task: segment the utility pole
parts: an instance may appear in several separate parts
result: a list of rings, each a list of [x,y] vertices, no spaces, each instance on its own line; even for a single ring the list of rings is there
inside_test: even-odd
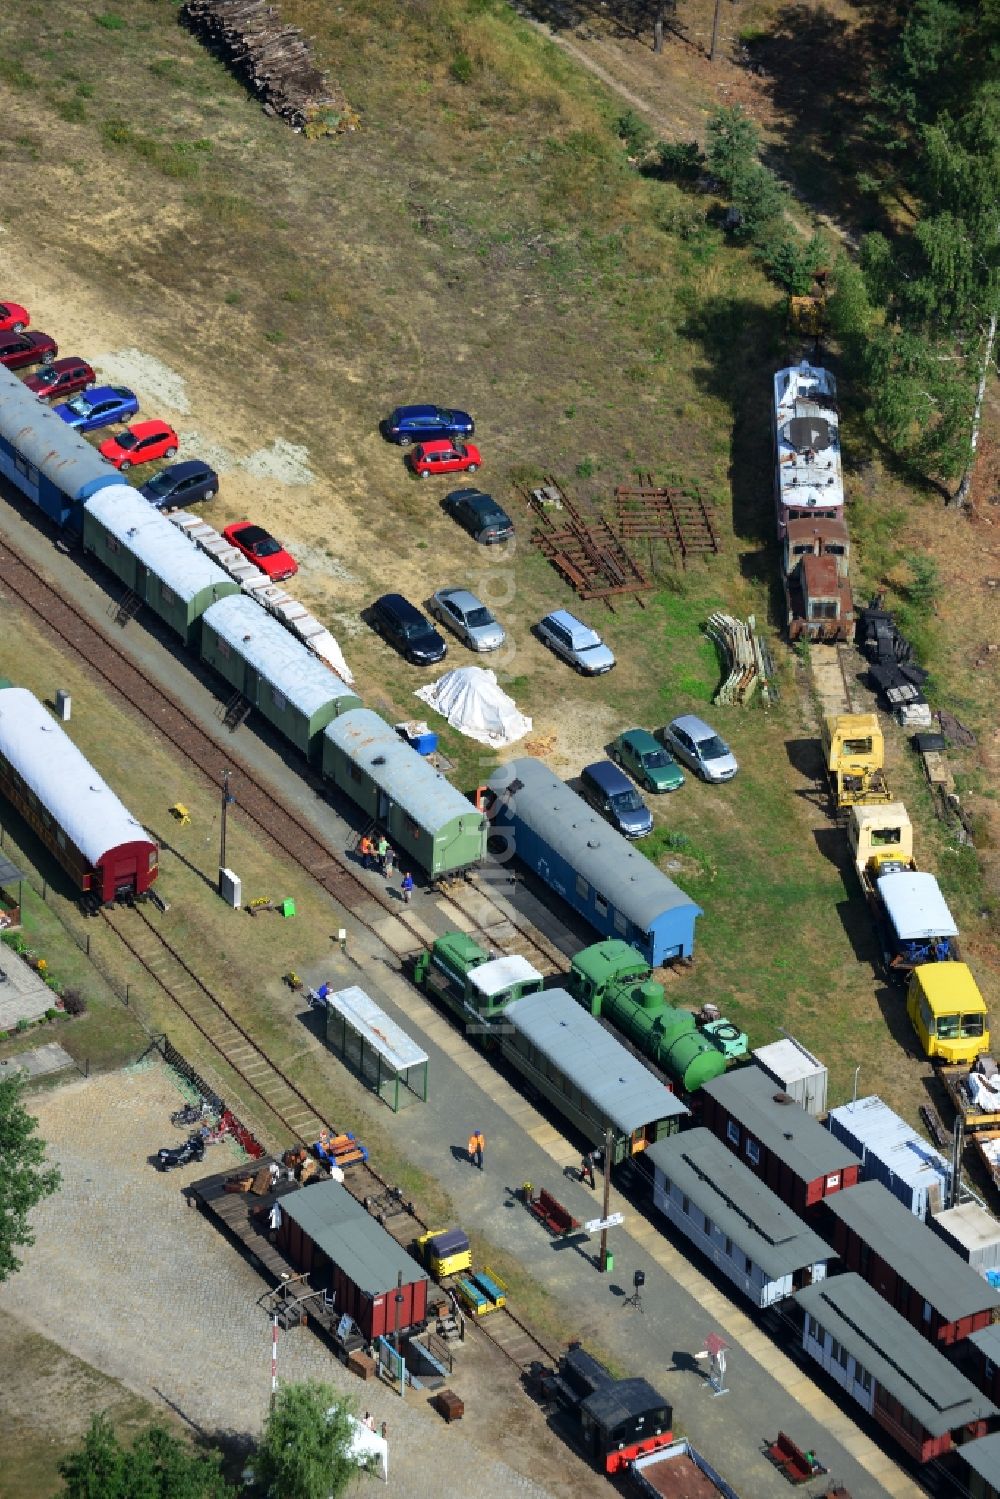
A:
[[[603,1211],[602,1216],[605,1220],[609,1217],[611,1174],[612,1138],[612,1130],[609,1126],[605,1131],[604,1156],[604,1180]],[[607,1270],[607,1237],[608,1231],[605,1226],[601,1233],[599,1270],[603,1273]]]
[[[220,850],[219,858],[220,884],[221,889],[222,871],[227,867],[226,862],[227,816],[228,806],[235,800],[230,791],[230,778],[233,772],[229,769],[224,769],[222,773],[222,792],[221,815]]]

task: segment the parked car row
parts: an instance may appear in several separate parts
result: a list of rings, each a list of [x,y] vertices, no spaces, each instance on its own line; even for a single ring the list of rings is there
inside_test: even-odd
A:
[[[609,749],[610,759],[594,762],[582,770],[579,787],[584,798],[624,836],[637,839],[653,831],[652,815],[624,770],[641,786],[655,794],[672,792],[683,786],[684,778],[677,761],[681,761],[704,780],[717,783],[731,779],[739,767],[730,749],[709,725],[694,715],[682,715],[654,734],[639,727],[620,734]]]

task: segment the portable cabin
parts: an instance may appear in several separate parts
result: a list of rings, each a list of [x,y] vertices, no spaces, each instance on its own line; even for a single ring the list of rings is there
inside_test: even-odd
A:
[[[775,457],[775,494],[779,537],[783,537],[789,521],[811,518],[818,514],[839,519],[843,513],[844,500],[836,384],[831,372],[806,362],[780,370],[774,375],[772,416]]]
[[[1000,1221],[975,1201],[966,1201],[936,1214],[930,1220],[930,1226],[959,1256],[982,1274],[1000,1271]]]
[[[0,792],[17,810],[72,881],[75,891],[103,904],[144,894],[158,874],[158,847],[43,705],[26,688],[8,687],[0,691]]]
[[[284,737],[305,755],[319,757],[322,731],[336,716],[362,705],[359,697],[282,625],[250,598],[237,594],[211,605],[203,616],[200,658],[226,681]]]
[[[804,1312],[803,1350],[919,1463],[931,1462],[967,1438],[984,1435],[989,1419],[999,1411],[946,1357],[924,1339],[855,1273],[834,1276],[796,1293],[796,1300]]]
[[[565,990],[558,988],[523,997],[508,1005],[500,1032],[501,1049],[510,1063],[594,1145],[604,1145],[607,1128],[613,1132],[612,1157],[617,1164],[677,1130],[689,1109]]]
[[[862,1159],[862,1180],[879,1182],[922,1222],[945,1207],[949,1198],[952,1174],[949,1162],[877,1096],[869,1096],[831,1110],[826,1119],[827,1128]]]
[[[326,1041],[395,1113],[413,1099],[426,1102],[428,1082],[428,1056],[390,1015],[381,1008],[359,985],[326,994]]]
[[[961,1445],[959,1456],[965,1470],[965,1489],[970,1499],[1000,1499],[1000,1431]]]
[[[427,1314],[428,1275],[340,1183],[330,1181],[311,1185],[281,1197],[282,1221],[277,1231],[277,1246],[290,1262],[309,1275],[312,1289],[332,1291],[337,1314],[349,1313],[367,1342],[424,1326]]]
[[[522,757],[498,767],[488,783],[491,846],[499,848],[495,856],[499,862],[517,857],[603,936],[622,938],[636,948],[652,967],[693,956],[695,922],[702,909],[536,758]]]
[[[14,373],[0,365],[0,473],[62,529],[82,530],[82,503],[106,486],[131,493],[126,477],[109,464],[85,438],[62,420],[46,403],[38,398]]]
[[[972,1064],[980,1054],[990,1051],[990,1036],[985,1001],[967,965],[963,962],[947,961],[919,965],[913,969],[907,992],[907,1012],[927,1056],[947,1064]]]
[[[327,727],[322,737],[322,766],[324,774],[386,832],[388,838],[416,865],[434,878],[478,865],[485,858],[487,823],[483,813],[376,713],[359,705]]]
[[[746,1066],[706,1083],[700,1091],[703,1123],[796,1213],[803,1214],[827,1197],[855,1184],[860,1176],[861,1161],[817,1122],[758,1066]]]
[[[818,1118],[825,1114],[827,1106],[828,1068],[794,1038],[788,1037],[753,1050],[752,1056],[757,1065],[772,1079],[779,1089],[790,1096],[811,1116]]]
[[[695,1127],[651,1145],[646,1157],[654,1169],[653,1201],[656,1207],[757,1307],[767,1307],[790,1296],[796,1289],[824,1278],[835,1252],[708,1130]]]
[[[216,601],[239,592],[239,585],[134,490],[113,487],[101,490],[83,506],[83,546],[187,644],[198,641],[203,613]]]
[[[818,1225],[848,1271],[855,1271],[926,1339],[947,1347],[989,1325],[1000,1307],[1000,1292],[955,1253],[878,1182],[869,1181],[830,1197],[823,1205]]]

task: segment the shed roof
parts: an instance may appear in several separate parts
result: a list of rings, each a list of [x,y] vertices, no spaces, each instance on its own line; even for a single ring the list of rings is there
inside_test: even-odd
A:
[[[1000,1293],[878,1182],[868,1181],[826,1198],[826,1208],[891,1267],[898,1276],[950,1322],[966,1316],[1000,1307]]]
[[[360,1290],[376,1297],[396,1287],[398,1275],[402,1272],[404,1285],[429,1280],[428,1275],[416,1262],[339,1183],[330,1181],[308,1186],[281,1197],[282,1212],[296,1223],[309,1238]]]
[[[994,1323],[969,1335],[968,1340],[987,1359],[996,1367],[1000,1368],[1000,1324]]]
[[[205,611],[204,621],[300,712],[309,719],[327,705],[345,699],[358,704],[357,695],[300,641],[256,602],[245,595],[234,594],[216,602]]]
[[[878,878],[877,887],[889,918],[900,940],[907,941],[938,937],[953,937],[958,935],[958,929],[934,876],[927,872],[902,871],[887,873]]]
[[[122,844],[153,841],[41,703],[27,689],[12,687],[0,691],[0,753],[16,771],[76,847],[94,866],[107,851]]]
[[[127,480],[114,469],[85,438],[64,421],[9,370],[0,365],[0,430],[19,452],[47,478],[67,494],[75,498],[106,482],[118,488],[128,488]]]
[[[326,737],[354,763],[363,769],[392,801],[433,834],[443,829],[455,818],[476,812],[474,805],[373,710],[361,707],[344,714],[325,728]]]
[[[644,1124],[690,1113],[686,1106],[619,1042],[564,989],[558,988],[517,999],[505,1010],[505,1019],[519,1035],[523,1035],[608,1117],[623,1134],[630,1134]]]
[[[773,1281],[805,1267],[835,1258],[833,1249],[811,1230],[707,1128],[694,1128],[649,1146],[646,1157],[676,1186]]]
[[[969,1201],[935,1214],[934,1225],[972,1253],[984,1250],[1000,1242],[1000,1224],[994,1216],[975,1202]]]
[[[826,1072],[826,1067],[795,1039],[788,1037],[754,1049],[753,1056],[765,1070],[771,1072],[788,1084],[813,1078]]]
[[[870,1096],[830,1110],[826,1127],[833,1129],[860,1151],[865,1162],[869,1154],[890,1168],[894,1175],[916,1187],[938,1179],[945,1191],[950,1180],[951,1172],[948,1160],[877,1096]]]
[[[397,1073],[427,1062],[428,1057],[399,1025],[357,985],[327,995],[327,1007],[343,1016],[353,1030],[363,1037]]]
[[[931,1436],[939,1436],[975,1420],[997,1414],[997,1408],[928,1341],[856,1274],[852,1273],[828,1278],[796,1293],[795,1300],[820,1323]]]
[[[776,1086],[773,1080],[757,1065],[736,1069],[704,1085],[703,1090],[745,1126],[773,1156],[783,1161],[799,1179],[808,1182],[821,1176],[861,1164],[857,1157]]]
[[[667,911],[685,909],[697,916],[702,914],[698,905],[584,802],[582,798],[537,759],[522,757],[501,765],[490,778],[489,788],[510,806],[514,817],[540,836],[585,879],[641,931],[645,932]]]
[[[522,955],[512,954],[499,957],[484,963],[471,970],[468,975],[470,985],[485,998],[490,998],[514,985],[535,979],[539,980],[543,977]]]
[[[1000,1431],[986,1436],[962,1445],[960,1451],[962,1459],[966,1462],[971,1470],[983,1478],[990,1487],[1000,1491]]]
[[[238,592],[238,585],[189,538],[130,487],[116,487],[99,492],[87,504],[87,513],[109,533],[125,545],[129,552],[184,602],[190,602],[205,590],[214,587],[228,593]]]

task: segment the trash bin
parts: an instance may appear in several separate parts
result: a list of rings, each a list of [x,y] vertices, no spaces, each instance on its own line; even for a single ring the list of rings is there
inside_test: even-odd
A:
[[[606,1273],[610,1273],[614,1268],[614,1257],[612,1251],[606,1251],[604,1267],[603,1268]]]
[[[296,914],[295,901],[289,898],[282,901],[280,906],[280,910],[283,917],[292,917]]]

